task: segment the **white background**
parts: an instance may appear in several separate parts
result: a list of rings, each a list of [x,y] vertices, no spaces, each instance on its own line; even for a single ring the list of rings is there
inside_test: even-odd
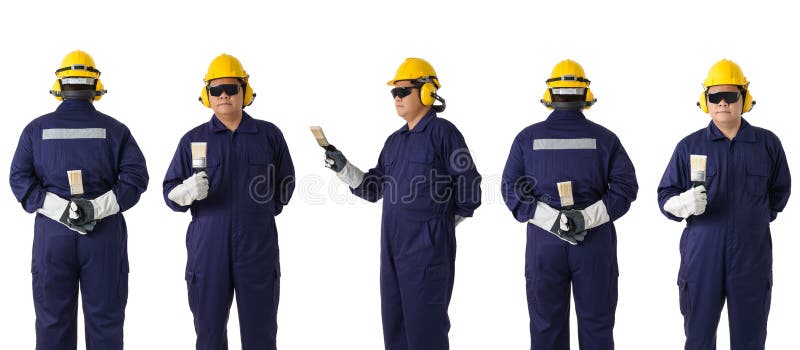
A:
[[[499,180],[512,140],[523,127],[546,118],[548,111],[538,103],[553,64],[568,57],[583,64],[599,102],[586,115],[617,133],[635,165],[641,191],[630,212],[618,221],[619,295],[615,333],[617,349],[681,349],[683,334],[676,282],[679,261],[678,242],[683,225],[669,221],[658,212],[655,190],[675,144],[684,136],[705,126],[710,119],[694,106],[708,68],[724,56],[742,65],[758,105],[745,119],[775,132],[782,140],[795,175],[800,161],[796,102],[798,97],[797,9],[789,2],[763,1],[699,3],[676,1],[648,2],[487,2],[371,1],[189,2],[147,0],[132,2],[75,2],[15,1],[4,4],[0,16],[3,117],[1,163],[7,170],[21,131],[33,118],[56,109],[57,103],[47,92],[63,55],[78,48],[93,55],[109,93],[95,106],[128,125],[146,156],[151,182],[138,205],[124,214],[129,226],[130,290],[124,339],[129,349],[191,349],[195,340],[184,280],[186,214],[171,212],[162,201],[161,182],[179,139],[189,129],[208,120],[212,112],[196,102],[209,61],[224,51],[241,59],[259,96],[247,111],[257,118],[272,121],[283,130],[295,163],[299,183],[291,203],[278,218],[283,273],[277,345],[283,349],[382,349],[378,280],[380,205],[354,199],[322,164],[323,155],[307,128],[322,124],[330,140],[361,168],[373,167],[386,136],[401,126],[385,83],[406,56],[424,57],[435,66],[449,107],[441,116],[454,122],[463,133],[484,178],[483,206],[458,229],[457,275],[450,311],[452,349],[525,349],[530,347],[524,276],[525,225],[515,222],[499,196]],[[6,185],[0,187],[3,230],[0,236],[0,348],[29,350],[35,344],[30,265],[34,215],[25,214]],[[796,318],[800,313],[800,288],[797,220],[799,198],[793,198],[772,226],[774,250],[774,284],[767,349],[788,349],[796,344]],[[235,307],[229,325],[231,347],[240,348]],[[718,335],[720,349],[728,348],[727,320],[723,315]],[[577,336],[573,319],[572,344],[577,350]]]

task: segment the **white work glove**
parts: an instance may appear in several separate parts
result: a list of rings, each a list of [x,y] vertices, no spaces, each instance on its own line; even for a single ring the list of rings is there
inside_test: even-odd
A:
[[[364,172],[354,165],[347,160],[343,168],[335,174],[339,179],[350,187],[354,189],[360,186],[364,179]]]
[[[196,200],[201,200],[206,198],[208,194],[209,186],[207,175],[205,171],[200,171],[185,180],[179,185],[172,189],[168,194],[168,198],[177,204],[183,206],[187,206]]]
[[[687,218],[692,215],[700,215],[704,213],[707,205],[707,196],[706,189],[703,185],[696,187],[694,187],[676,196],[671,197],[664,205],[664,210],[677,217],[683,218]]]
[[[455,226],[453,227],[457,227],[460,223],[466,219],[466,218],[459,215],[455,215],[454,220]]]
[[[553,234],[560,239],[566,241],[572,245],[576,245],[585,238],[586,233],[585,231],[574,234],[564,234],[561,230],[561,220],[562,214],[557,210],[541,202],[537,202],[537,207],[533,218],[528,222]],[[563,228],[568,228],[565,221]]]
[[[575,235],[601,225],[611,220],[610,219],[603,201],[599,200],[583,210],[562,210],[560,220],[560,233],[566,235]]]
[[[109,191],[95,199],[89,200],[82,198],[73,198],[70,202],[69,220],[72,225],[84,225],[90,222],[96,221],[115,214],[119,212],[120,208],[117,202],[116,197],[113,191]]]
[[[69,220],[69,209],[70,201],[62,198],[57,195],[47,191],[42,207],[36,210],[37,212],[53,220],[62,224],[72,230],[81,234],[85,234],[94,228],[94,222],[90,222],[84,225],[74,225]]]

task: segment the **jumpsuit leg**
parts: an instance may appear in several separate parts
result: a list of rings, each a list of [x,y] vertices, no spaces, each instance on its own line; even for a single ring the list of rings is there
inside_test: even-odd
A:
[[[447,312],[450,296],[452,292],[455,252],[454,230],[452,220],[438,218],[425,222],[404,223],[398,232],[397,241],[401,247],[398,251],[402,252],[395,260],[405,322],[406,333],[410,350],[449,350],[448,332],[450,328],[450,320]]]
[[[568,250],[569,257],[572,273],[573,289],[578,326],[579,345],[582,350],[614,350],[613,332],[618,293],[618,268],[616,256],[616,234],[610,224],[604,228],[599,228],[589,233],[584,241]]]
[[[187,254],[188,258],[186,276],[189,302],[194,318],[195,329],[197,334],[196,350],[228,350],[227,337],[227,323],[233,298],[233,285],[230,273],[230,244],[228,226],[228,219],[223,217],[196,217],[190,225],[187,237]]]
[[[526,257],[526,288],[530,321],[531,350],[569,350],[569,324],[571,275],[567,255],[567,243],[538,228],[529,229]]]
[[[77,349],[77,327],[78,273],[79,265],[76,254],[76,233],[59,224],[40,215],[36,218],[32,265],[34,306],[36,315],[36,350],[62,350]]]
[[[395,261],[392,254],[387,227],[390,223],[384,217],[381,239],[380,276],[381,310],[385,350],[409,350],[409,346],[407,340],[403,310],[403,301],[401,297]]]
[[[255,349],[276,349],[277,321],[277,311],[279,299],[279,284],[280,270],[278,260],[277,232],[274,223],[274,219],[270,218],[269,222],[264,222],[260,225],[252,225],[233,235],[232,249],[234,253],[233,266],[233,282],[236,295],[242,345],[242,350]]]
[[[124,223],[120,222],[121,216],[107,218],[100,222],[94,231],[87,235],[78,237],[78,255],[81,262],[81,293],[85,324],[86,346],[88,350],[123,349],[123,329],[128,290],[128,273],[127,240]]]
[[[725,277],[724,255],[725,245],[725,232],[708,230],[696,231],[686,228],[682,236],[680,245],[681,257],[681,265],[678,278],[680,309],[684,317],[684,325],[686,337],[685,350],[705,350],[716,349],[716,333],[725,299],[723,282]]]
[[[749,350],[764,349],[767,335],[767,321],[770,308],[772,281],[772,245],[770,235],[767,231],[764,235],[759,234],[748,238],[746,244],[738,244],[734,246],[735,252],[730,254],[729,271],[726,281],[731,350]]]

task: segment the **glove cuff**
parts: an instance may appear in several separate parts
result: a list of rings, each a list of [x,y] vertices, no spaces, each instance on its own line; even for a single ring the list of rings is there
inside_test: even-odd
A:
[[[345,165],[342,170],[336,173],[336,174],[339,179],[350,187],[354,189],[360,186],[363,181],[364,177],[364,172],[354,165],[348,161],[347,161]]]
[[[94,209],[94,219],[97,220],[113,215],[119,212],[120,208],[113,190],[109,190],[109,191],[91,201],[92,205]]]
[[[588,230],[606,223],[611,220],[607,212],[607,208],[602,200],[599,200],[586,208],[580,211],[584,218],[584,228]]]
[[[68,200],[64,199],[53,193],[47,191],[42,207],[38,209],[37,208],[37,212],[55,221],[59,221],[62,215],[65,211],[69,204]]]
[[[558,219],[559,211],[540,201],[539,201],[536,208],[533,218],[528,222],[543,229],[550,232],[556,220]]]

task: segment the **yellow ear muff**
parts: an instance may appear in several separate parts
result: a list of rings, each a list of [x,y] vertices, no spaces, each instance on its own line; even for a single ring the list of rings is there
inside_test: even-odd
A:
[[[96,81],[95,90],[95,94],[94,101],[96,101],[100,100],[105,93],[108,91],[104,89],[104,86],[100,80],[101,79],[97,79]]]
[[[750,111],[756,103],[756,101],[754,101],[752,96],[749,91],[747,87],[745,87],[744,89],[745,99],[744,97],[743,109],[742,113],[745,113]]]
[[[432,83],[425,83],[419,88],[420,92],[420,99],[421,103],[425,106],[430,106],[434,104],[435,100],[433,96],[436,91],[436,86]]]
[[[589,109],[592,105],[596,103],[597,99],[594,96],[590,88],[587,87],[586,90],[585,107],[582,109],[586,110]]]
[[[245,88],[243,102],[243,107],[245,107],[251,105],[256,95],[252,89],[251,85],[249,83],[245,83]]]
[[[699,99],[697,103],[697,105],[704,113],[708,113],[707,98],[705,90],[704,92],[702,92]]]
[[[207,87],[205,85],[202,89],[199,99],[200,102],[205,106],[209,108],[210,108],[210,104]]]

